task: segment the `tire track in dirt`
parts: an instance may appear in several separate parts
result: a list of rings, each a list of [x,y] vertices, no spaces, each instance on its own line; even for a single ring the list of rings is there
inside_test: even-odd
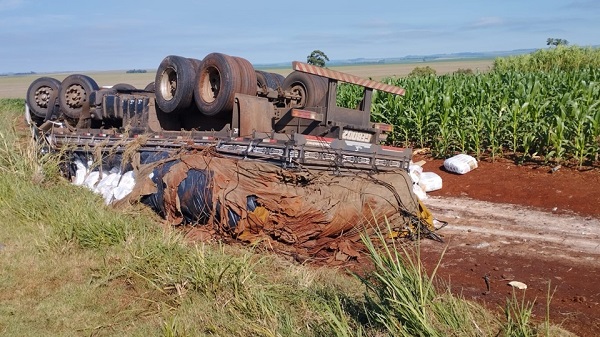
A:
[[[519,205],[499,204],[463,198],[450,198],[434,197],[424,201],[438,219],[450,224],[439,232],[453,241],[459,240],[458,246],[464,246],[471,245],[491,251],[499,251],[509,255],[528,254],[533,251],[549,259],[565,259],[580,263],[598,264],[600,256],[600,219],[568,214],[554,214]]]
[[[447,243],[441,244],[428,240],[422,243],[424,262],[430,271],[440,259],[440,255],[445,250],[438,272],[440,278],[451,283],[452,291],[496,310],[504,306],[507,298],[511,298],[513,289],[506,284],[513,279],[528,284],[527,291],[517,291],[518,299],[522,296],[535,303],[533,310],[535,320],[544,318],[548,288],[556,289],[552,297],[550,315],[551,321],[581,336],[600,336],[600,222],[600,218],[544,211],[527,206],[493,203],[465,198],[443,197],[430,197],[424,201],[437,219],[447,221],[448,225],[439,231]],[[491,291],[487,292],[483,277],[487,275],[490,281]]]

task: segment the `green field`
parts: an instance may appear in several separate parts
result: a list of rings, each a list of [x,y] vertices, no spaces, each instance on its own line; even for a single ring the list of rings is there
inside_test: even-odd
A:
[[[410,64],[359,65],[353,66],[331,67],[331,69],[349,73],[364,78],[371,78],[377,80],[387,77],[394,76],[405,76],[409,73],[416,67],[422,67],[429,66],[434,69],[439,74],[449,73],[459,69],[469,68],[475,71],[477,69],[484,71],[489,70],[494,60],[468,60],[425,62]],[[148,73],[127,73],[123,71],[85,72],[80,72],[91,77],[101,86],[110,86],[119,83],[128,83],[133,85],[137,88],[144,88],[148,83],[153,82],[156,74],[154,70],[148,70]],[[27,90],[32,81],[43,76],[53,77],[61,81],[72,73],[50,73],[46,74],[38,74],[14,76],[0,76],[0,98],[25,98]],[[284,75],[291,73],[291,63],[289,68],[263,69],[262,70],[274,72]]]

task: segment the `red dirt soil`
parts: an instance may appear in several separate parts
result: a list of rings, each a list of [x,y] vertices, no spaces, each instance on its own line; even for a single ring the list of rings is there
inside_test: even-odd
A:
[[[583,171],[571,168],[560,168],[553,173],[549,166],[529,165],[518,166],[506,159],[479,162],[478,168],[464,175],[453,174],[444,170],[443,161],[425,157],[417,158],[413,161],[425,160],[424,171],[437,173],[443,179],[443,189],[428,193],[433,205],[429,206],[436,217],[449,222],[447,227],[438,232],[444,236],[446,244],[429,241],[422,244],[425,263],[431,271],[440,259],[440,254],[446,249],[437,276],[451,283],[452,292],[461,293],[465,298],[484,304],[492,310],[502,310],[514,290],[506,284],[512,279],[528,284],[527,291],[515,290],[520,300],[524,293],[527,300],[534,301],[534,320],[541,321],[545,318],[548,284],[554,292],[550,305],[550,321],[580,336],[600,336],[600,225],[600,169],[594,168]],[[494,215],[480,210],[475,204],[471,212],[456,213],[450,204],[471,206],[481,200],[494,203],[513,204],[514,213],[524,215],[507,221],[502,215],[502,211]],[[536,227],[527,221],[532,217],[544,220]],[[484,278],[487,274],[491,286],[488,293]],[[503,235],[512,224],[515,231]],[[486,216],[494,225],[488,226]],[[565,232],[563,243],[562,227]]]
[[[506,159],[498,159],[494,162],[479,161],[477,169],[463,175],[454,174],[446,171],[443,167],[443,160],[435,160],[427,159],[422,169],[441,175],[443,182],[443,189],[429,193],[433,196],[443,196],[466,197],[486,201],[530,206],[560,213],[571,212],[586,216],[600,217],[600,169],[577,170],[570,168],[560,168],[552,173],[551,167],[531,164],[519,166]]]

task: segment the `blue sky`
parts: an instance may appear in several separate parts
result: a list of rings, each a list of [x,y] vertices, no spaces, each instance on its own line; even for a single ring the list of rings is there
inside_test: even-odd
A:
[[[243,57],[255,64],[304,60],[315,48],[324,51],[330,59],[377,58],[444,53],[500,51],[527,48],[545,48],[546,39],[550,37],[567,39],[570,43],[583,46],[600,44],[600,0],[507,0],[501,1],[487,0],[359,1],[355,0],[337,1],[238,1],[148,0],[144,1],[110,0],[0,0],[0,73],[15,72],[30,72],[113,70],[140,68],[155,69],[166,55],[179,55],[201,59],[210,52],[220,52]]]

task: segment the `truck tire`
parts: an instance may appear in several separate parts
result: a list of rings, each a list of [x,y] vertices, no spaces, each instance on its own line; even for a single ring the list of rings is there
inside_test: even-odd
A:
[[[58,95],[61,82],[56,79],[48,77],[42,77],[33,81],[30,85],[27,91],[26,102],[29,107],[30,111],[35,117],[43,119],[46,117],[49,108],[52,109],[56,102],[50,102],[51,94]]]
[[[322,79],[318,76],[313,75],[297,71],[294,71],[287,76],[284,81],[282,86],[285,91],[295,94],[301,97],[297,103],[292,106],[295,108],[306,108],[315,107],[324,104],[325,96],[327,92],[327,87]]]
[[[193,89],[195,73],[192,62],[188,58],[173,55],[169,55],[162,60],[157,70],[155,81],[155,87],[156,101],[161,110],[167,113],[186,108],[190,106],[193,98]]]
[[[324,94],[326,94],[328,87],[328,79],[324,77],[318,76],[313,76],[313,78],[319,83],[318,85],[320,86],[323,93]]]
[[[197,59],[193,58],[189,58],[187,59],[191,62],[194,72],[194,77],[195,79],[195,75],[199,68],[201,64],[202,60]]]
[[[248,95],[256,96],[257,92],[257,82],[256,73],[251,63],[244,58],[238,57],[232,56],[237,62],[239,67],[240,73],[239,78],[241,83],[241,87],[239,91],[235,92]]]
[[[267,81],[267,76],[268,76],[266,72],[258,70],[255,70],[257,79],[257,86],[261,88],[272,88],[272,83],[269,83],[268,79]]]
[[[279,74],[256,70],[257,84],[260,87],[266,87],[271,89],[276,90],[283,85],[283,81],[285,80],[285,77]]]
[[[144,89],[144,91],[155,92],[155,82],[150,82],[149,85],[148,83]]]
[[[112,88],[118,91],[126,91],[137,90],[133,85],[126,83],[120,83],[113,85]]]
[[[271,72],[269,73],[268,73],[274,81],[276,83],[277,87],[275,87],[276,90],[278,86],[279,87],[282,87],[285,77],[282,75],[277,73],[273,73]]]
[[[66,77],[62,82],[60,86],[58,99],[61,110],[64,114],[66,116],[73,119],[78,119],[82,111],[85,104],[89,104],[89,97],[92,92],[99,89],[98,84],[89,76],[78,74],[74,74]]]
[[[210,116],[221,114],[231,113],[233,109],[234,95],[241,87],[239,76],[240,71],[237,61],[229,55],[218,53],[211,53],[204,58],[197,74],[194,89],[194,100],[198,109],[203,115]]]

